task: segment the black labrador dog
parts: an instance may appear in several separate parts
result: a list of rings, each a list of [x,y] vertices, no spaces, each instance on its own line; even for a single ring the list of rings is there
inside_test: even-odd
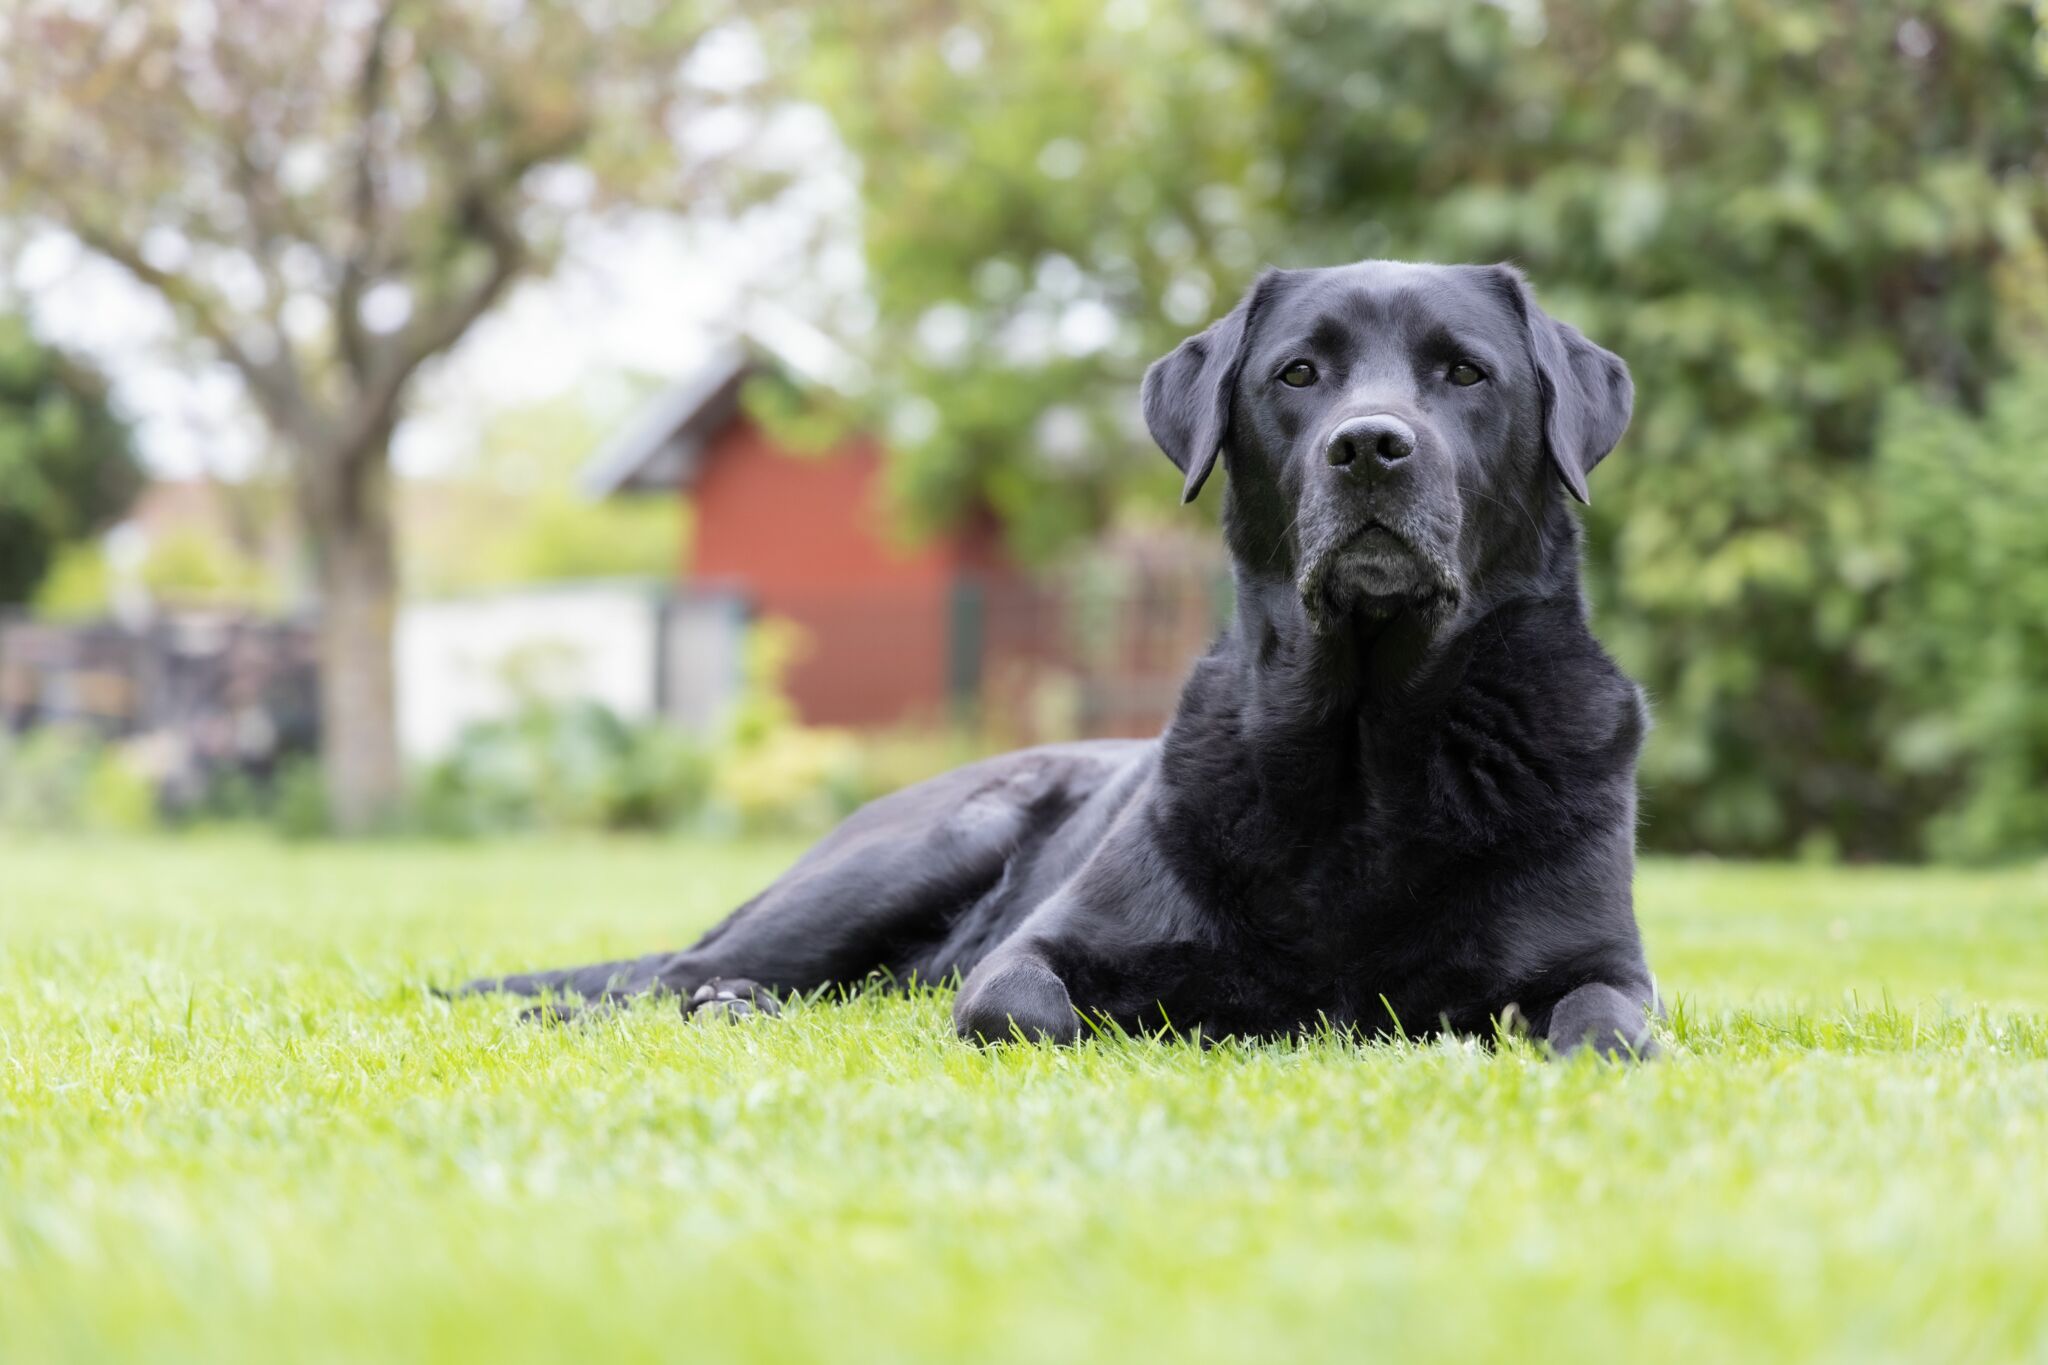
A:
[[[1228,315],[1150,367],[1143,385],[1144,419],[1195,498],[1221,457],[1228,472],[1223,522],[1235,573],[1237,618],[1193,670],[1160,739],[1059,744],[983,761],[876,801],[854,814],[774,883],[682,952],[473,982],[467,989],[600,999],[656,990],[682,996],[685,1010],[773,1011],[775,996],[870,979],[963,980],[953,1018],[967,1038],[1077,1040],[1091,1021],[1208,1036],[1279,1036],[1329,1026],[1365,1034],[1489,1033],[1500,1019],[1518,1022],[1560,1051],[1648,1052],[1653,991],[1632,909],[1636,757],[1648,722],[1642,694],[1593,639],[1580,583],[1580,530],[1562,494],[1586,500],[1588,474],[1619,440],[1631,416],[1633,386],[1624,362],[1542,311],[1514,268],[1373,263],[1264,273]]]

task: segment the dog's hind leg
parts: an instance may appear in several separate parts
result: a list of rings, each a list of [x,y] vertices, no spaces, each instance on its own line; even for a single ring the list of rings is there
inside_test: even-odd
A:
[[[526,996],[551,995],[571,995],[589,999],[632,995],[648,990],[655,984],[663,967],[677,955],[673,951],[635,958],[595,963],[572,968],[529,972],[473,980],[460,987],[454,994],[505,993]]]
[[[1028,907],[1035,879],[1019,868],[1057,868],[1068,855],[1045,854],[1071,812],[1111,775],[1128,769],[1136,746],[1092,745],[1023,752],[971,766],[878,800],[856,812],[767,888],[715,926],[687,950],[576,968],[480,979],[462,990],[572,996],[600,1002],[647,992],[678,995],[689,1012],[771,1013],[773,999],[830,986],[854,986],[877,974],[934,981],[971,969]],[[695,999],[709,983],[711,997]]]
[[[446,996],[497,993],[548,999],[521,1012],[521,1018],[531,1022],[560,1023],[592,1020],[616,1008],[618,1003],[632,996],[658,989],[661,972],[677,955],[669,952],[628,959],[600,962],[572,968],[529,972],[473,980],[451,992],[438,992]]]
[[[782,1011],[775,993],[748,979],[713,977],[685,999],[681,1006],[683,1014],[735,1020],[755,1016],[776,1016]],[[633,995],[665,991],[657,981],[630,991],[608,990],[594,997],[584,997],[585,1003],[553,998],[522,1010],[519,1018],[527,1022],[554,1024],[591,1022],[615,1014]],[[471,984],[484,992],[497,987],[497,981]]]
[[[649,993],[681,997],[683,1012],[733,1015],[778,1013],[777,998],[833,985],[852,985],[877,972],[908,974],[920,949],[943,934],[954,913],[1002,875],[1001,853],[936,869],[929,858],[913,860],[922,841],[908,837],[860,850],[858,857],[808,857],[684,950],[576,967],[477,979],[460,988],[458,994],[500,993],[551,997],[523,1016],[543,1023],[585,1018],[633,996]]]
[[[686,997],[685,1011],[771,1012],[774,998],[830,986],[853,986],[877,974],[896,977],[945,975],[951,965],[938,962],[934,951],[962,914],[971,914],[1002,881],[1009,849],[994,840],[963,849],[926,830],[891,830],[891,838],[808,858],[689,948],[661,961],[650,988]]]

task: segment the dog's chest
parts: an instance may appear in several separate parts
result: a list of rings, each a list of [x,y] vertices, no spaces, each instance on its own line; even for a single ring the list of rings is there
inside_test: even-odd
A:
[[[1459,1011],[1516,971],[1511,935],[1503,932],[1500,908],[1488,894],[1469,885],[1432,853],[1397,844],[1360,842],[1295,869],[1295,875],[1269,883],[1237,920],[1240,928],[1224,954],[1257,978],[1282,1012],[1371,1025],[1386,1021],[1386,1002],[1434,1017],[1445,1010]]]

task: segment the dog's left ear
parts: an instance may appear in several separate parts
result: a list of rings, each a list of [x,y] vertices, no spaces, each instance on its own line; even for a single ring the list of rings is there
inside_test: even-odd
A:
[[[1182,342],[1175,350],[1149,367],[1142,384],[1142,411],[1155,442],[1185,475],[1182,504],[1193,501],[1213,469],[1229,429],[1232,396],[1257,309],[1282,272],[1270,270],[1263,272],[1232,311],[1203,332]]]
[[[1588,340],[1575,328],[1551,317],[1541,309],[1521,272],[1510,265],[1493,266],[1522,318],[1541,395],[1546,450],[1562,481],[1579,503],[1590,503],[1587,479],[1594,467],[1616,446],[1630,422],[1633,404],[1633,386],[1627,365],[1621,358]]]

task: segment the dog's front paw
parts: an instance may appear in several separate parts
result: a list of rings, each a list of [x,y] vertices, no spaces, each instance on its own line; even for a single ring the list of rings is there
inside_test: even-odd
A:
[[[991,956],[964,982],[954,1005],[955,1030],[965,1040],[987,1044],[1003,1044],[1014,1040],[1077,1043],[1083,1030],[1068,991],[1056,973],[1034,957],[1018,955],[1006,961]]]
[[[731,1020],[754,1016],[774,1016],[780,1013],[779,1002],[773,993],[758,983],[744,978],[712,978],[697,989],[683,1006],[684,1014],[694,1016],[706,1015]]]
[[[1564,1055],[1587,1051],[1609,1058],[1647,1060],[1659,1054],[1649,1016],[1650,994],[1646,987],[1625,992],[1607,983],[1589,983],[1568,993],[1553,1009],[1546,1038],[1554,1053]]]

